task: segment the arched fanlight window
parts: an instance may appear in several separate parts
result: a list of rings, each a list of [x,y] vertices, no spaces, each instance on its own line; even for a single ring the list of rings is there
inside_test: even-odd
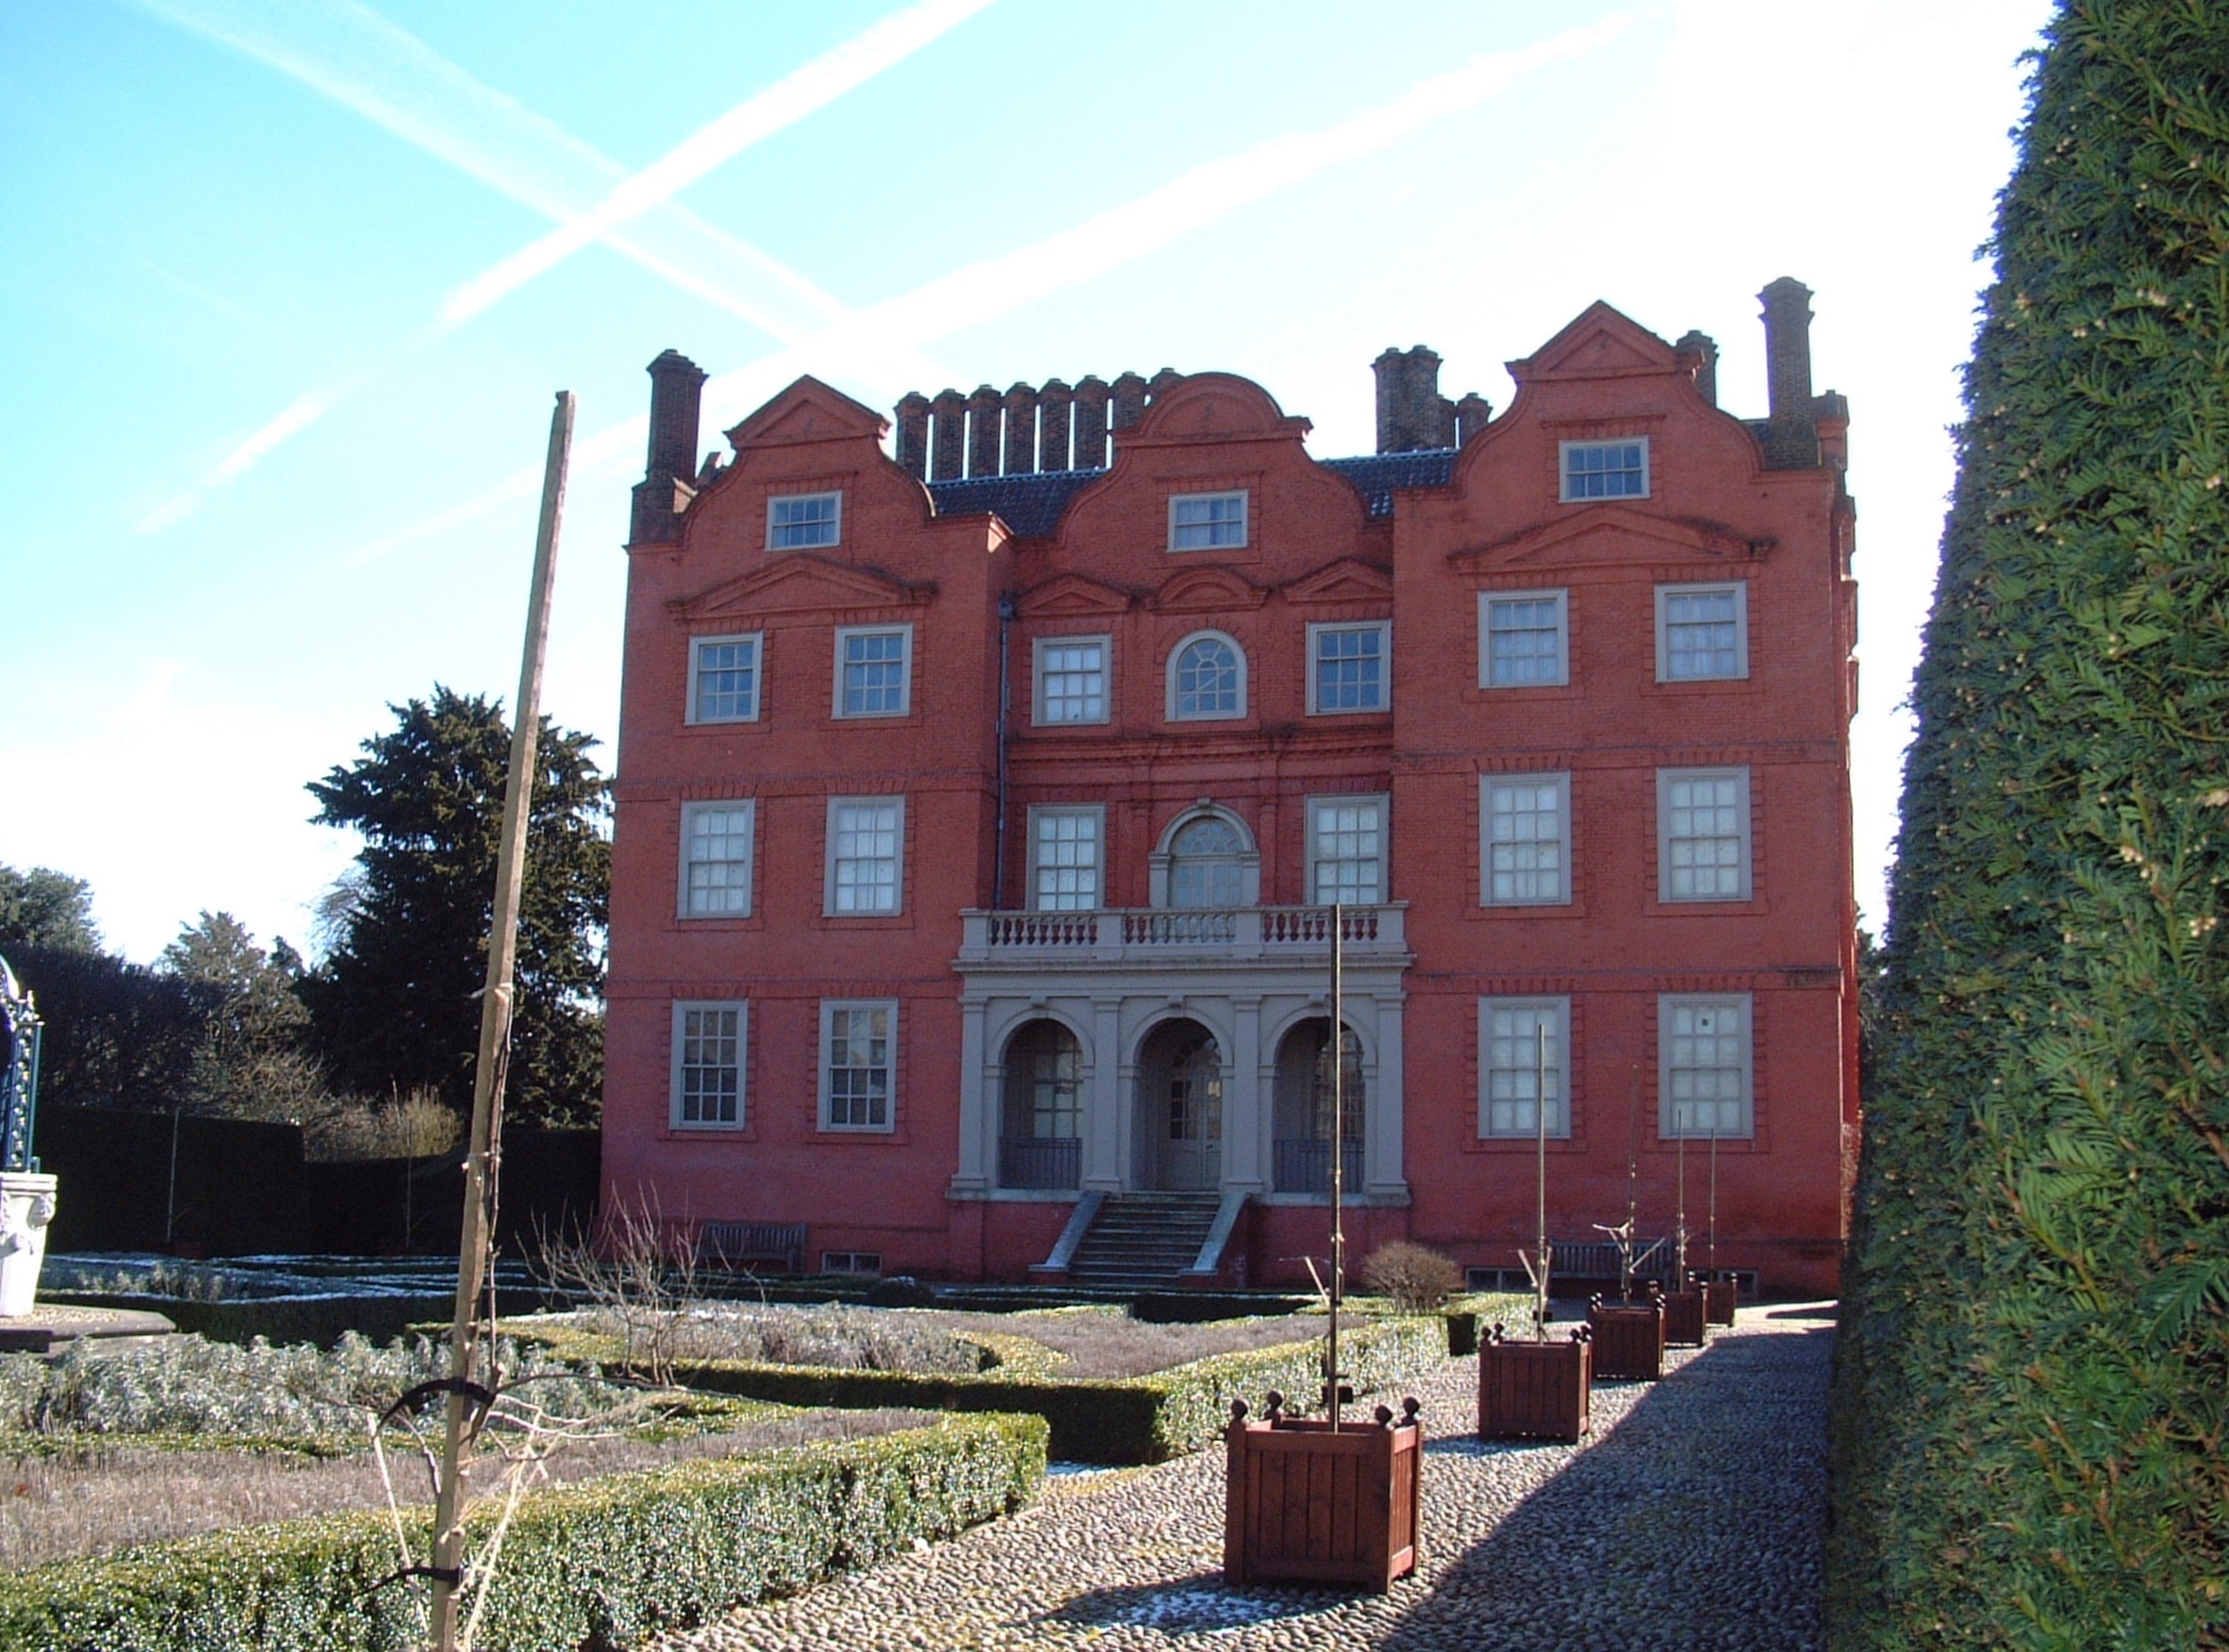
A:
[[[1220,633],[1203,632],[1186,639],[1170,657],[1169,713],[1171,720],[1230,719],[1246,715],[1246,655],[1233,639]]]
[[[1249,857],[1247,844],[1234,825],[1220,817],[1207,816],[1182,825],[1170,842],[1169,905],[1176,907],[1233,907],[1246,904],[1245,873]]]

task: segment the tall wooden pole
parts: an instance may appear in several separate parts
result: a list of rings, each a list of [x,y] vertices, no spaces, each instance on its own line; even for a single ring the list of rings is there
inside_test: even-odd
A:
[[[538,710],[555,555],[576,404],[571,392],[560,391],[553,413],[499,847],[471,1118],[443,1449],[438,1484],[433,1561],[432,1627],[436,1652],[455,1652],[458,1595],[463,1585],[462,1458],[470,1403],[485,1383],[477,1371],[481,1297],[486,1281],[498,1178],[501,1110],[507,1070],[518,918],[537,748]]]
[[[1546,1231],[1546,1082],[1548,1049],[1548,1032],[1544,1016],[1536,1026],[1536,1242],[1534,1339],[1545,1341],[1549,1312],[1551,1259]]]
[[[1332,982],[1331,1007],[1332,1107],[1330,1305],[1327,1363],[1327,1401],[1332,1432],[1340,1431],[1342,1401],[1338,1350],[1339,1316],[1342,1305],[1345,1265],[1344,1202],[1344,1132],[1343,905],[1335,900],[1330,907]]]

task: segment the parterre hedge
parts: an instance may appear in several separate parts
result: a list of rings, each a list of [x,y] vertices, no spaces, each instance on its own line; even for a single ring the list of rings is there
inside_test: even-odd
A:
[[[1007,1368],[974,1376],[916,1376],[895,1372],[831,1369],[719,1361],[675,1363],[671,1379],[693,1388],[807,1407],[869,1408],[900,1407],[960,1412],[1029,1412],[1044,1417],[1050,1426],[1050,1453],[1058,1460],[1119,1464],[1155,1462],[1202,1448],[1221,1437],[1234,1397],[1260,1409],[1263,1393],[1274,1387],[1303,1406],[1317,1396],[1321,1383],[1321,1339],[1214,1356],[1147,1376],[1118,1379],[1063,1380]],[[1447,1353],[1447,1327],[1439,1317],[1394,1318],[1357,1328],[1342,1336],[1342,1361],[1357,1392],[1383,1391],[1437,1364]],[[525,1319],[504,1321],[504,1333],[545,1342],[568,1360],[609,1358],[586,1341]]]
[[[2229,5],[2221,0],[2065,0],[2047,31],[1995,237],[1996,264],[1969,371],[1959,468],[1920,675],[1887,949],[1886,1023],[1868,1029],[1873,1075],[1836,1378],[1827,1611],[1836,1647],[2229,1647]]]
[[[527,1495],[506,1533],[478,1644],[509,1652],[575,1652],[580,1647],[622,1648],[661,1630],[691,1627],[732,1606],[797,1592],[831,1576],[1015,1510],[1033,1494],[1045,1474],[1047,1429],[1040,1417],[1010,1414],[946,1418],[933,1427],[862,1440],[615,1476]],[[0,1578],[0,1652],[419,1652],[424,1642],[421,1585],[383,1584],[398,1562],[389,1516],[370,1512],[246,1528]],[[474,1531],[483,1541],[499,1510],[491,1500],[474,1510]],[[428,1520],[421,1514],[409,1525],[421,1559]]]

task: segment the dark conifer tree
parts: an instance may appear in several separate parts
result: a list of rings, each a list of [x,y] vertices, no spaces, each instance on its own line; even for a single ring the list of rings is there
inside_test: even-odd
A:
[[[320,822],[355,829],[366,841],[329,917],[331,946],[322,965],[300,983],[318,1046],[340,1087],[376,1098],[430,1087],[462,1111],[471,1101],[510,733],[498,703],[437,686],[431,698],[394,707],[397,726],[364,742],[365,757],[311,784]],[[588,753],[595,740],[542,720],[522,889],[506,1115],[520,1123],[588,1123],[597,1116],[602,1071],[600,999],[609,871],[607,785]]]
[[[1889,1021],[1878,1039],[1837,1383],[1829,1605],[1837,1646],[2229,1646],[2229,928],[2221,924],[2229,862],[2229,5],[2220,0],[2068,0],[2036,59],[2020,157],[1999,206],[1996,261],[1967,379],[1959,471],[1921,670],[1887,949]]]

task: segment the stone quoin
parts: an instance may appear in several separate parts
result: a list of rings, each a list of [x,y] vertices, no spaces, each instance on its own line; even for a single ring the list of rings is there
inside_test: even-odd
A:
[[[1193,1283],[1297,1284],[1324,1246],[1331,1154],[1343,1155],[1353,1256],[1402,1238],[1512,1273],[1531,1235],[1544,1029],[1550,1235],[1581,1240],[1626,1214],[1628,1151],[1638,1150],[1641,1231],[1670,1232],[1679,1135],[1698,1240],[1714,1134],[1719,1260],[1779,1294],[1835,1290],[1859,1116],[1848,730],[1858,693],[1844,401],[1811,391],[1808,289],[1784,278],[1763,291],[1770,407],[1747,421],[1715,405],[1718,346],[1697,332],[1671,344],[1599,303],[1520,362],[1510,408],[1442,395],[1431,350],[1387,351],[1375,364],[1379,453],[1316,460],[1301,420],[1243,377],[1169,372],[906,396],[891,420],[804,377],[726,432],[733,453],[699,462],[701,369],[670,350],[653,362],[649,463],[633,505],[611,917],[603,1159],[606,1200],[694,1231],[708,1221],[801,1230],[805,1267],[1002,1281],[1157,1269]],[[1330,1117],[1329,904],[1345,909],[1346,1114]],[[1122,1210],[1164,1255],[1108,1256]]]

